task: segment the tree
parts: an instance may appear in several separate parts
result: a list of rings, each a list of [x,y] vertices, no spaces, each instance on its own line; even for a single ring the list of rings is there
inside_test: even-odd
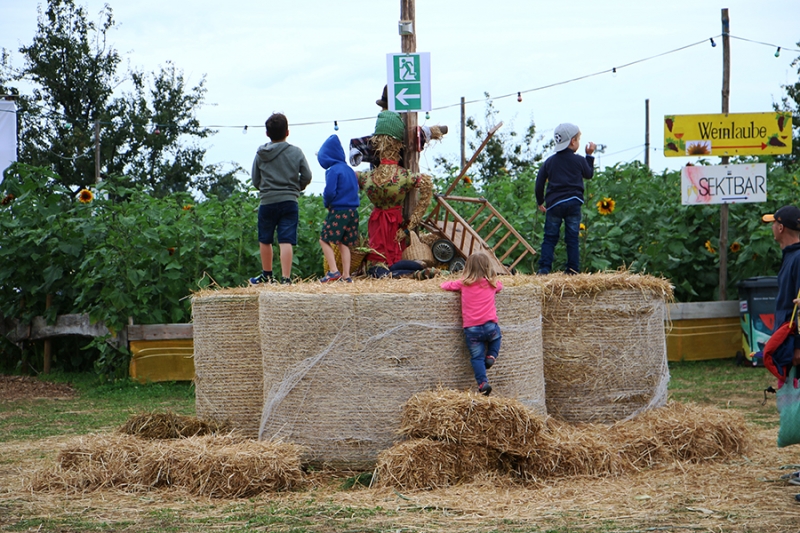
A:
[[[792,132],[793,140],[792,152],[790,155],[778,156],[775,159],[789,171],[800,169],[800,78],[795,83],[781,86],[786,92],[786,96],[783,97],[780,104],[775,104],[773,108],[777,111],[792,111]],[[800,75],[800,55],[790,65],[798,68],[798,75]]]
[[[111,8],[106,4],[97,23],[88,21],[84,7],[76,6],[73,0],[49,0],[45,11],[40,8],[36,34],[31,45],[19,48],[26,62],[23,70],[0,77],[0,83],[28,81],[34,84],[33,93],[19,98],[20,161],[52,169],[64,185],[73,189],[84,187],[95,181],[96,133],[99,139],[101,173],[128,185],[139,184],[156,196],[195,188],[206,194],[226,195],[241,187],[235,177],[241,169],[237,166],[227,171],[220,165],[204,164],[205,150],[196,142],[217,132],[200,126],[195,113],[203,105],[205,94],[204,79],[194,87],[187,86],[181,70],[171,63],[149,76],[137,71],[119,75],[120,54],[109,44],[109,33],[115,26]],[[115,96],[115,91],[126,81],[133,88],[120,96]],[[6,59],[3,67],[10,73],[9,63]]]

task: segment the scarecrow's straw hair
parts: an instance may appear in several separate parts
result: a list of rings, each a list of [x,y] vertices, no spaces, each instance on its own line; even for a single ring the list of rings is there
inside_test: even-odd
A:
[[[490,431],[491,421],[506,400],[494,397],[492,409],[475,409],[465,421],[461,412],[452,409],[457,394],[462,394],[465,402],[479,398],[467,393],[453,393],[437,397],[424,392],[409,402],[421,423],[420,430],[413,427],[413,420],[404,419],[403,434],[429,437],[429,439],[415,439],[398,445],[380,454],[376,471],[376,484],[412,489],[428,489],[472,479],[482,473],[476,469],[485,468],[485,474],[509,474],[511,478],[528,483],[550,478],[576,476],[616,476],[676,461],[704,462],[721,460],[746,453],[749,448],[750,434],[741,415],[736,412],[674,403],[612,426],[597,424],[571,425],[557,420],[528,413],[537,428],[534,435],[493,435],[480,443],[479,428]],[[453,430],[438,431],[430,426],[429,419],[449,411],[454,420],[440,422]],[[454,465],[455,460],[464,457],[485,457],[470,465]],[[508,450],[508,442],[528,444]],[[432,414],[425,416],[420,411],[426,408]],[[518,430],[513,424],[505,426],[513,431]],[[439,448],[430,442],[442,443]],[[465,473],[458,468],[470,468]],[[520,409],[516,404],[508,408]],[[503,448],[494,447],[499,442]]]
[[[222,422],[204,420],[197,417],[181,415],[168,411],[166,412],[159,412],[141,413],[130,416],[126,422],[118,429],[120,433],[137,436],[146,439],[170,439],[226,433],[232,430],[229,424]]]
[[[407,438],[428,438],[471,446],[471,445],[487,447],[503,452],[509,452],[525,455],[536,442],[539,435],[544,426],[542,417],[536,414],[517,400],[497,397],[488,397],[474,393],[464,393],[451,390],[440,389],[416,394],[403,406],[400,433]]]
[[[133,492],[165,487],[181,488],[195,495],[217,498],[234,498],[255,496],[262,493],[294,489],[304,481],[300,460],[300,447],[295,445],[253,441],[233,436],[218,437],[211,436],[166,440],[147,440],[127,435],[79,437],[59,452],[56,467],[35,472],[30,481],[30,489],[35,492],[48,491],[86,492],[106,488],[115,488]]]
[[[572,422],[613,422],[630,418],[649,409],[665,405],[667,394],[668,373],[664,324],[666,317],[666,302],[672,298],[671,286],[666,280],[621,271],[597,274],[563,275],[547,276],[544,282],[543,329],[544,372],[547,385],[547,413]]]

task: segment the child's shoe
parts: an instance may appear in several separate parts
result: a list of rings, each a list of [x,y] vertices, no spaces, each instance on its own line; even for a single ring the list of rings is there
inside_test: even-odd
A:
[[[491,355],[487,355],[485,359],[485,366],[486,370],[490,369],[494,364],[496,360],[496,357]]]
[[[332,272],[329,271],[321,280],[320,278],[320,283],[326,283],[338,280],[342,278],[342,274],[338,271]]]
[[[481,394],[483,394],[487,396],[491,393],[492,389],[492,387],[488,382],[484,382],[479,385],[478,390]]]
[[[342,277],[337,281],[341,282],[346,283],[353,283],[353,281],[351,277]]]
[[[257,285],[263,283],[268,283],[269,281],[262,273],[255,277],[249,278],[249,283],[252,285]]]
[[[291,278],[285,277],[283,277],[281,281],[281,284],[284,285],[291,285],[292,283]]]

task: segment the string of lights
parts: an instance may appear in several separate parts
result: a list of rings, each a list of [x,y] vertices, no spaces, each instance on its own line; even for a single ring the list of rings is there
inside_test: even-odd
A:
[[[719,34],[712,37],[695,42],[657,54],[632,61],[613,67],[568,79],[540,86],[491,97],[490,100],[499,100],[511,97],[516,97],[518,101],[522,103],[522,95],[561,86],[610,73],[615,74],[622,69],[675,53],[710,42],[712,47],[716,47],[715,39],[723,36]],[[292,127],[298,127],[320,125],[333,123],[334,129],[338,130],[339,123],[359,122],[376,119],[373,114],[369,116],[330,120],[322,120],[292,123]],[[774,56],[779,57],[781,50],[796,52],[800,52],[800,49],[782,46],[771,43],[749,39],[728,34],[730,38],[765,46],[776,49]],[[227,129],[241,129],[244,134],[251,128],[261,128],[264,124],[252,125],[237,125],[213,124],[200,128]],[[153,133],[157,134],[161,128],[174,127],[175,123],[161,123],[152,121],[144,125],[153,127]],[[439,111],[461,106],[462,102],[432,108],[431,111]],[[50,110],[49,114],[58,116],[69,123],[69,119],[58,111]],[[464,105],[484,102],[485,98],[465,100]],[[112,121],[97,121],[102,125],[113,125]],[[8,110],[0,110],[0,112],[13,112]]]

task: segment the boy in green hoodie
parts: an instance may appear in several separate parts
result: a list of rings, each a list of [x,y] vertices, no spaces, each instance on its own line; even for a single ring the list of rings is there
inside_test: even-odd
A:
[[[286,142],[289,133],[287,117],[280,113],[275,113],[266,120],[266,133],[271,141],[259,147],[253,163],[251,174],[252,183],[260,192],[260,204],[258,214],[258,236],[262,268],[261,274],[249,280],[251,284],[256,284],[273,281],[273,249],[274,235],[277,228],[281,265],[282,283],[287,284],[291,283],[291,273],[293,254],[293,246],[297,244],[297,232],[299,217],[298,197],[311,181],[312,175],[306,159],[301,149]]]

